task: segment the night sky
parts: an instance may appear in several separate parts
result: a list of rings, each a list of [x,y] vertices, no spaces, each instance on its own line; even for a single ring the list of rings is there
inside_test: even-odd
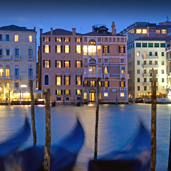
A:
[[[117,33],[121,31],[128,26],[138,21],[157,23],[162,22],[167,20],[167,14],[169,17],[170,22],[171,20],[171,0],[136,0],[138,1],[132,0],[81,0],[3,0],[0,5],[1,8],[0,13],[0,26],[10,25],[12,24],[20,26],[24,26],[28,28],[32,28],[36,27],[37,35],[37,43],[39,46],[39,29],[42,28],[43,32],[50,31],[50,27],[57,28],[62,28],[71,31],[74,27],[78,33],[86,33],[92,31],[92,26],[96,24],[105,24],[111,32],[111,27],[112,21],[116,21],[115,22]]]

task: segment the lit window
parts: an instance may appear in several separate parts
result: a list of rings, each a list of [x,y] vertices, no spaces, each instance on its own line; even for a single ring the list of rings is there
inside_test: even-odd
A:
[[[125,74],[125,67],[122,67],[121,72],[123,74]]]
[[[103,46],[103,53],[109,53],[109,46]]]
[[[143,56],[146,57],[146,52],[143,52]]]
[[[84,87],[87,87],[87,81],[83,81],[84,85]]]
[[[83,54],[86,55],[87,55],[88,50],[87,52],[87,46],[85,45],[83,45]]]
[[[6,83],[6,88],[9,89],[10,87],[10,83]]]
[[[57,68],[61,68],[61,61],[56,61],[56,66]]]
[[[104,93],[104,97],[108,97],[108,93]]]
[[[91,87],[95,87],[95,81],[90,81],[90,85]]]
[[[65,45],[65,53],[69,53],[70,51],[69,45]]]
[[[156,34],[160,34],[160,30],[156,30]]]
[[[81,53],[81,45],[76,45],[76,53]]]
[[[167,33],[166,29],[162,29],[161,32],[162,34],[166,34]]]
[[[44,37],[43,40],[44,38],[44,42],[50,42],[50,37]]]
[[[128,33],[134,33],[134,29],[133,29]]]
[[[104,74],[108,74],[108,67],[105,66],[104,69]]]
[[[94,45],[89,45],[88,48],[88,55],[96,55],[96,46]]]
[[[101,55],[101,46],[99,44],[97,47],[97,55]]]
[[[6,68],[6,77],[9,77],[10,75],[10,69],[8,68]]]
[[[101,81],[99,81],[99,87],[101,87]]]
[[[61,45],[56,45],[56,51],[57,53],[61,53]]]
[[[147,29],[142,29],[142,33],[145,34],[147,34]]]
[[[29,42],[32,42],[32,35],[29,35]]]
[[[17,36],[19,35],[15,35],[15,42],[18,42],[19,37]]]
[[[3,74],[3,69],[4,68],[0,67],[0,75],[2,78]]]
[[[56,79],[56,85],[61,85],[61,76],[57,76]]]
[[[65,61],[64,65],[65,64],[64,66],[66,67],[69,67],[70,61]]]
[[[65,85],[69,85],[70,81],[69,78],[70,80],[69,76],[65,76]]]
[[[56,37],[56,42],[61,42],[63,40],[59,37]]]
[[[101,93],[99,93],[99,99],[101,99]]]
[[[45,68],[49,68],[49,60],[45,61],[44,62],[44,66]]]
[[[81,42],[81,38],[76,38],[76,42]]]
[[[124,87],[124,83],[125,85],[124,81],[121,81],[121,87]]]
[[[69,38],[67,37],[65,37],[65,42],[69,42]]]
[[[125,46],[119,46],[119,53],[125,53]]]
[[[65,95],[69,95],[69,93],[70,95],[69,90],[65,90]]]
[[[81,85],[81,76],[76,76],[77,81],[76,79],[76,85]]]
[[[104,81],[104,87],[108,87],[108,81]]]
[[[59,95],[61,95],[61,90],[56,90],[56,94]]]
[[[81,61],[76,61],[76,66],[77,68],[81,68]]]
[[[120,97],[125,97],[125,93],[123,92],[121,92],[120,95]]]
[[[45,45],[44,48],[45,48],[44,51],[45,53],[49,53],[49,45]]]
[[[136,29],[136,33],[139,34],[141,34],[141,29]]]
[[[81,95],[81,90],[77,89],[77,95]]]
[[[84,93],[84,99],[87,99],[87,93]]]
[[[137,56],[140,56],[140,52],[137,52]]]

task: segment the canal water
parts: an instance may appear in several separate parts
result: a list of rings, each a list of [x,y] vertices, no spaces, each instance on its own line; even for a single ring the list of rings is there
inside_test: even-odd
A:
[[[139,121],[142,120],[144,124],[150,131],[151,119],[151,104],[128,104],[112,105],[104,104],[99,106],[99,125],[98,152],[98,156],[102,155],[114,150],[119,150],[126,143],[130,141],[135,134],[139,125]],[[94,143],[95,121],[95,106],[91,104],[87,106],[87,105],[79,107],[73,106],[60,106],[51,108],[52,144],[56,142],[65,136],[73,127],[76,121],[76,116],[79,116],[82,124],[85,131],[85,143],[78,156],[77,162],[74,171],[86,171],[87,167],[88,161],[93,158],[94,152]],[[157,108],[157,162],[156,171],[166,171],[167,169],[169,150],[170,122],[171,106],[170,104],[166,105],[165,104],[159,105],[158,103]],[[28,114],[30,122],[31,124],[31,110],[30,106],[0,106],[0,141],[4,140],[14,133],[23,125],[25,114]],[[44,106],[35,106],[35,115],[36,121],[37,139],[38,137],[37,143],[44,145],[45,141],[45,110]],[[32,138],[32,134],[27,141],[22,147],[22,149],[32,145],[33,136]]]

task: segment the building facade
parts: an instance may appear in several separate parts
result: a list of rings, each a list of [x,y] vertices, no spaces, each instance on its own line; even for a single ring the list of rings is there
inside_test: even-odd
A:
[[[157,84],[156,82],[157,94],[158,96],[162,95],[162,97],[165,97],[167,93],[167,64],[168,64],[167,60],[166,53],[165,53],[169,39],[167,34],[171,29],[171,22],[167,22],[159,23],[158,25],[154,23],[142,22],[137,22],[123,30],[118,34],[128,36],[128,40],[127,45],[128,49],[127,53],[128,61],[128,71],[130,78],[128,84],[129,98],[133,98],[133,99],[141,97],[142,98],[147,98],[151,97],[151,78],[150,74],[153,67],[156,72],[156,78]]]
[[[28,82],[29,80],[33,80],[33,88],[35,91],[36,85],[36,33],[35,28],[33,29],[28,29],[25,27],[21,27],[13,25],[8,25],[10,26],[6,26],[0,27],[0,102],[19,101],[29,101],[30,97],[29,90],[29,86]]]
[[[128,102],[128,98],[127,83],[128,79],[127,68],[127,36],[118,36],[116,33],[115,25],[113,21],[112,26],[112,32],[108,32],[108,28],[104,25],[98,26],[93,26],[92,32],[84,34],[77,33],[75,28],[72,29],[72,32],[61,29],[52,30],[43,34],[41,29],[40,41],[39,60],[41,73],[39,81],[43,92],[46,88],[50,88],[51,92],[51,100],[64,103],[66,102],[71,103],[78,101],[90,102],[94,102],[96,99],[96,89],[97,79],[99,79],[99,94],[98,96],[101,103],[127,102]]]

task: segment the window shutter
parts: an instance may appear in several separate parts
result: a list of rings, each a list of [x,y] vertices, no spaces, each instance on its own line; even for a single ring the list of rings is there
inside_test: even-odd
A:
[[[57,45],[55,45],[55,53],[57,53]]]
[[[63,42],[63,38],[61,36],[61,42]]]
[[[45,39],[45,38],[44,36],[43,39],[43,43]]]
[[[109,52],[109,45],[108,47],[108,54]]]
[[[77,96],[77,90],[76,88],[75,93]]]
[[[51,67],[51,60],[49,60],[49,67]]]
[[[57,75],[55,75],[55,85],[57,85]]]
[[[84,86],[84,80],[83,82],[83,88]]]
[[[82,94],[82,89],[81,91],[81,96]]]
[[[90,87],[90,81],[87,81],[87,86]]]
[[[96,80],[95,82],[95,87],[96,85]]]
[[[108,82],[108,88],[109,86],[109,80]]]
[[[50,36],[49,38],[49,43],[50,41]]]
[[[69,37],[69,41],[70,43],[70,39]]]
[[[104,87],[104,81],[101,81],[101,86]]]
[[[78,39],[76,38],[75,37],[75,42],[78,42],[76,40]]]
[[[77,67],[77,60],[75,60],[75,67]]]
[[[70,52],[70,44],[69,46],[69,54]]]
[[[64,86],[65,84],[65,74],[64,76]]]
[[[80,38],[80,42],[82,42],[82,38]]]
[[[125,86],[125,80],[124,82],[124,88]]]
[[[82,84],[82,74],[81,76],[81,86]]]
[[[82,66],[82,60],[81,62],[81,68]]]
[[[63,67],[63,61],[61,59],[61,67]]]
[[[125,45],[124,47],[124,54],[125,52]]]
[[[55,90],[55,95],[57,95],[57,90]]]
[[[65,44],[64,46],[64,54],[65,52]]]
[[[63,90],[61,90],[61,95],[63,95]]]
[[[77,85],[77,74],[75,77],[75,85]]]
[[[64,46],[60,45],[61,49],[61,53],[63,52],[62,49],[63,51],[62,47]]]
[[[61,86],[62,84],[62,75],[60,76],[61,78]]]
[[[69,91],[69,95],[71,95],[70,90]]]
[[[45,45],[43,45],[43,52],[45,52]]]
[[[119,81],[119,85],[120,83],[119,87],[121,87],[121,81]]]
[[[82,54],[82,50],[83,46],[81,44],[81,52]]]
[[[118,46],[118,51],[120,54],[120,46]]]
[[[51,46],[49,44],[49,54],[51,51]]]
[[[55,43],[56,41],[56,36],[55,38]]]
[[[70,84],[70,80],[71,82],[70,76],[69,74],[69,86]]]
[[[69,59],[69,67],[71,67],[71,61]]]
[[[57,60],[55,60],[55,69],[57,66]]]
[[[77,45],[75,45],[75,53],[77,53]]]
[[[45,60],[43,60],[43,67],[45,67]]]
[[[104,45],[103,47],[103,54],[104,52]]]

